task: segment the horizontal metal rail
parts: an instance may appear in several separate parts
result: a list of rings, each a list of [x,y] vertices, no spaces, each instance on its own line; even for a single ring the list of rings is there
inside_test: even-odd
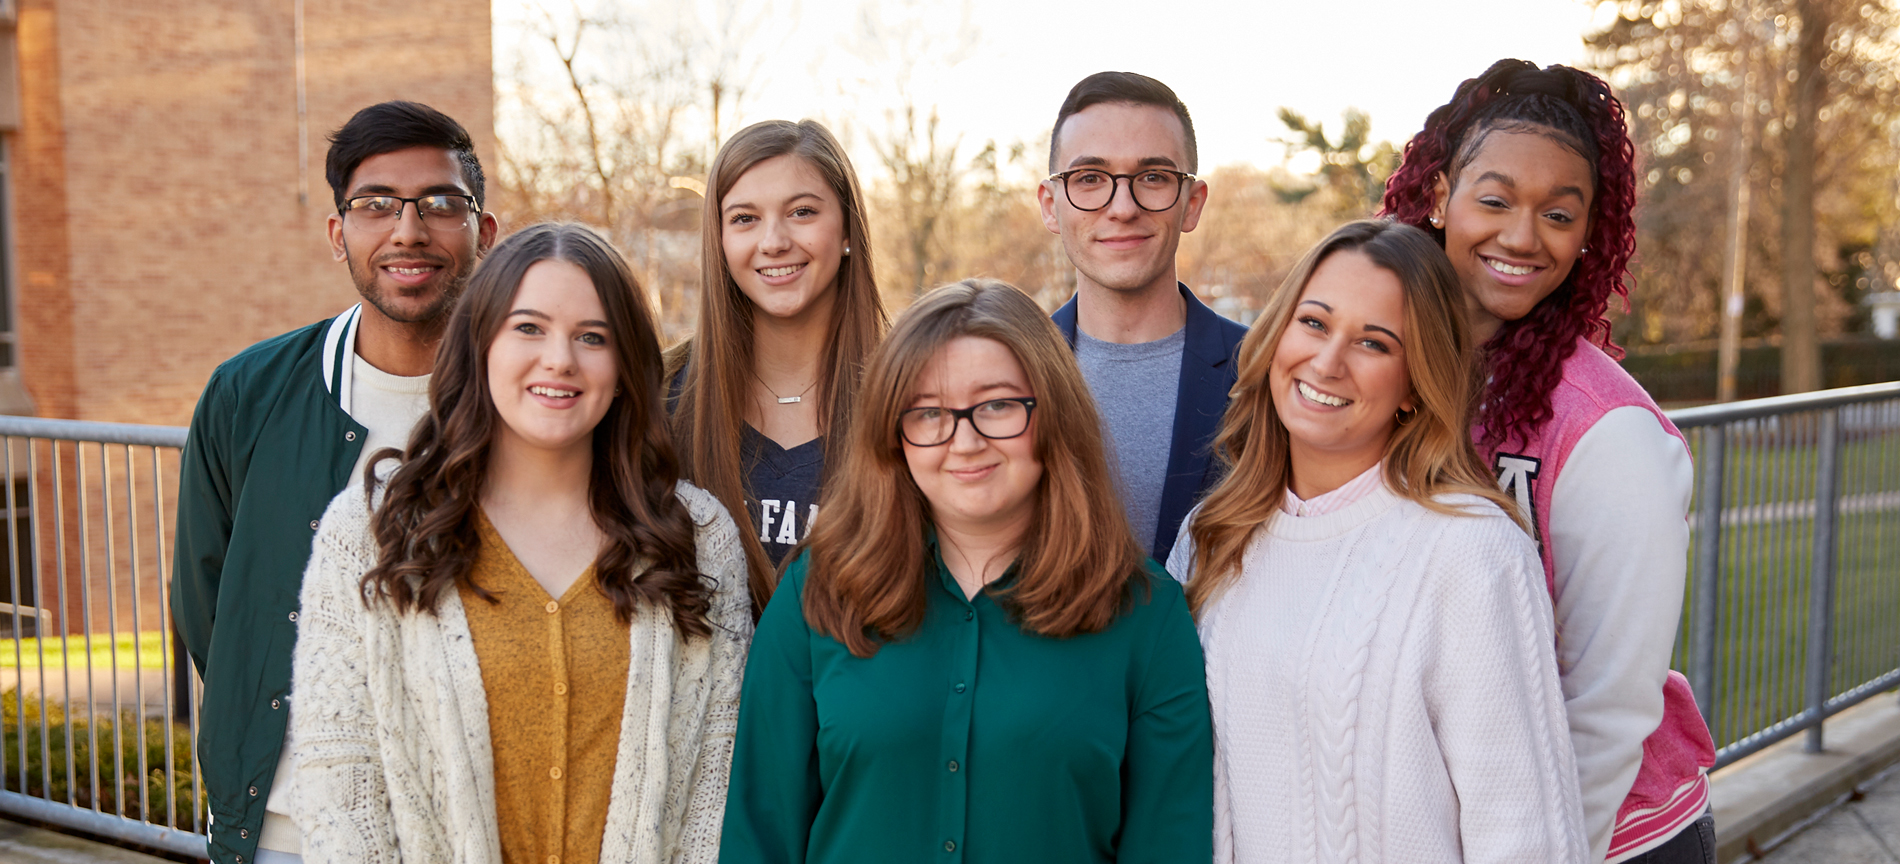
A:
[[[1900,381],[1882,383],[1678,409],[1665,413],[1678,428],[1685,429],[1735,421],[1894,399],[1900,399]]]

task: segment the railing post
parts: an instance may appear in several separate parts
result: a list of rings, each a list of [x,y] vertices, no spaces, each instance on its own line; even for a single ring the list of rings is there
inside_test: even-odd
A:
[[[1715,423],[1702,429],[1697,470],[1700,476],[1700,486],[1694,554],[1691,664],[1690,675],[1692,688],[1706,725],[1712,730],[1716,728],[1716,646],[1719,609],[1720,556],[1725,470],[1725,424]]]
[[[1806,751],[1812,753],[1823,752],[1823,724],[1832,666],[1832,628],[1835,580],[1836,520],[1838,508],[1839,460],[1839,407],[1821,410],[1818,436],[1807,667],[1807,714],[1811,724],[1807,729]]]

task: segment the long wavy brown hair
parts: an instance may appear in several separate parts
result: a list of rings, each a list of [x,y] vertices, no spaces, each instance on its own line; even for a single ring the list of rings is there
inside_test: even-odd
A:
[[[1311,274],[1331,255],[1355,251],[1396,276],[1404,290],[1405,361],[1416,410],[1411,420],[1396,426],[1384,449],[1384,483],[1397,494],[1435,511],[1455,514],[1467,512],[1437,497],[1458,492],[1490,500],[1523,527],[1515,502],[1504,495],[1480,460],[1467,430],[1480,385],[1471,337],[1463,318],[1464,296],[1455,270],[1434,239],[1419,229],[1396,222],[1365,219],[1344,225],[1307,252],[1273,295],[1238,350],[1238,377],[1214,445],[1227,473],[1209,493],[1191,523],[1194,575],[1187,590],[1190,606],[1197,614],[1238,578],[1242,556],[1253,533],[1279,508],[1291,478],[1289,434],[1279,417],[1267,373]]]
[[[1047,315],[1022,291],[996,280],[967,280],[933,290],[905,311],[871,359],[821,510],[807,543],[809,574],[802,605],[811,627],[843,643],[855,656],[870,657],[883,643],[911,635],[923,620],[929,591],[925,539],[931,507],[909,472],[898,433],[899,413],[909,405],[923,369],[942,346],[961,335],[993,339],[1009,348],[1023,367],[1037,402],[1030,432],[1043,471],[1033,515],[1018,549],[1016,581],[995,594],[1027,631],[1060,638],[1109,627],[1130,597],[1130,588],[1143,574],[1143,555],[1117,499],[1094,402],[1065,341]]]
[[[836,277],[833,316],[816,391],[820,432],[828,470],[834,453],[832,430],[843,430],[859,384],[862,366],[889,324],[874,278],[871,244],[859,182],[843,147],[821,123],[806,121],[763,121],[739,131],[722,146],[710,167],[702,209],[701,306],[694,336],[667,352],[665,379],[670,383],[683,372],[677,403],[671,408],[675,444],[687,479],[712,492],[736,518],[744,518],[747,502],[756,504],[741,450],[744,410],[754,370],[754,305],[735,282],[723,250],[721,202],[744,173],[765,160],[795,154],[818,172],[842,205],[848,250]],[[762,609],[776,582],[777,572],[753,531],[740,531],[746,550],[750,587],[756,611]]]
[[[603,307],[622,389],[592,433],[591,515],[608,541],[595,563],[597,583],[623,623],[631,622],[643,604],[669,613],[676,627],[687,636],[708,636],[711,582],[697,571],[692,518],[674,492],[680,473],[662,410],[660,350],[652,311],[625,261],[602,236],[582,225],[551,223],[526,227],[494,248],[476,268],[450,317],[430,384],[430,407],[412,434],[405,453],[388,447],[373,454],[365,471],[365,490],[376,489],[376,465],[385,458],[401,458],[370,524],[380,558],[361,580],[366,603],[389,602],[400,612],[436,612],[445,593],[467,584],[491,603],[495,598],[470,579],[478,548],[477,513],[490,453],[501,423],[489,391],[487,357],[528,268],[540,260],[560,260],[576,264],[589,275]]]

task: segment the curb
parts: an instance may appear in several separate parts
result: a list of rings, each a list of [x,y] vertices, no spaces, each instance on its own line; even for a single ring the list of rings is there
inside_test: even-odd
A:
[[[104,864],[172,864],[166,860],[130,850],[58,832],[0,819],[0,860],[12,864],[75,864],[81,862]]]
[[[1816,812],[1853,791],[1856,786],[1900,760],[1900,703],[1886,692],[1826,720],[1823,753],[1805,753],[1805,732],[1781,742],[1710,775],[1719,864],[1754,860],[1755,853],[1772,847]]]

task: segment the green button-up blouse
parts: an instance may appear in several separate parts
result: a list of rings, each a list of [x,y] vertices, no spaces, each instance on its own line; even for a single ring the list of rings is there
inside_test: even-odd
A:
[[[986,590],[967,600],[931,544],[928,611],[918,632],[863,659],[810,628],[801,610],[807,558],[796,559],[763,614],[748,659],[721,847],[722,864],[943,862],[1124,862],[1209,862],[1212,856],[1212,737],[1202,651],[1180,586],[1151,562],[1136,583],[1132,607],[1105,631],[1058,640],[1023,631]]]

